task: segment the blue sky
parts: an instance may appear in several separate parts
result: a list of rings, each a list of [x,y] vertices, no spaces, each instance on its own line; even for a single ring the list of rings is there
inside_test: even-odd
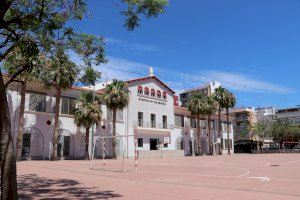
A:
[[[183,90],[199,86],[208,81],[213,80],[220,81],[222,85],[233,91],[237,97],[238,106],[265,106],[290,107],[300,104],[298,93],[300,89],[299,81],[300,47],[300,0],[294,0],[198,0],[170,0],[170,4],[167,8],[165,13],[157,18],[148,20],[142,18],[141,27],[132,32],[128,32],[123,26],[124,17],[119,14],[123,6],[116,0],[112,1],[102,0],[89,0],[90,17],[81,22],[74,24],[75,30],[106,37],[106,51],[109,61],[107,65],[98,66],[99,70],[103,73],[103,77],[123,79],[135,78],[147,75],[147,68],[153,65],[155,75],[175,90],[179,92]]]

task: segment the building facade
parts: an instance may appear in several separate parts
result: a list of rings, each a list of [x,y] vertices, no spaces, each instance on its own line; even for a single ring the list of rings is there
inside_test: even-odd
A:
[[[161,156],[161,151],[166,156],[185,156],[194,155],[195,130],[196,126],[195,119],[186,108],[178,106],[178,97],[176,98],[175,93],[172,89],[152,74],[148,76],[127,81],[129,92],[129,104],[123,109],[117,111],[117,118],[116,129],[117,135],[116,140],[117,144],[116,146],[117,156],[123,156],[134,157],[136,145],[139,157],[156,157]],[[26,85],[23,144],[22,155],[22,159],[49,159],[51,154],[54,128],[55,92],[53,89],[47,89],[42,87],[40,83],[31,82]],[[83,92],[92,91],[87,88],[73,87],[62,92],[61,104],[59,122],[59,133],[58,156],[62,159],[81,159],[84,157],[85,137],[85,130],[75,125],[74,121],[75,99]],[[112,157],[112,111],[102,102],[101,104],[102,118],[100,126],[91,128],[89,143],[89,151],[91,155],[93,151],[95,157],[102,157],[105,151],[105,156]],[[21,88],[20,83],[12,83],[7,92],[11,117],[13,139],[15,145],[17,138]],[[201,142],[204,152],[208,152],[208,136],[206,123],[207,119],[204,115],[201,125]],[[217,138],[217,117],[213,117],[211,124],[211,131],[213,142],[216,145],[219,140]],[[225,125],[223,121],[222,135],[220,139],[224,152],[227,147],[225,130]],[[101,84],[95,94],[101,96],[106,85]],[[233,138],[233,129],[231,124],[230,138],[231,142]],[[233,150],[233,143],[230,148]],[[105,149],[103,147],[105,142]]]

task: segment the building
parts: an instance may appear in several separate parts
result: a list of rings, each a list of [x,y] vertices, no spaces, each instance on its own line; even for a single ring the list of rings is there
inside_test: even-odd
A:
[[[194,154],[195,121],[186,108],[178,107],[178,98],[173,90],[159,79],[153,75],[153,71],[148,76],[127,81],[130,98],[128,106],[121,110],[117,110],[117,120],[116,129],[117,135],[116,144],[117,156],[124,156],[133,157],[135,153],[135,141],[137,141],[137,149],[139,157],[160,157],[163,150],[165,156],[186,156]],[[42,87],[40,83],[36,82],[27,83],[25,99],[24,131],[22,155],[23,159],[49,159],[51,154],[54,128],[54,108],[56,99],[54,90]],[[88,88],[71,87],[73,88],[63,91],[62,95],[59,122],[59,133],[58,156],[62,159],[80,159],[84,157],[85,137],[85,130],[76,126],[74,120],[75,99],[83,92],[92,91]],[[105,142],[105,156],[112,157],[112,141],[111,137],[112,129],[112,112],[103,101],[101,105],[102,115],[101,126],[94,128],[89,140],[89,151],[91,155],[93,144],[95,144],[94,157],[103,157],[103,147]],[[14,83],[9,86],[7,93],[11,117],[13,139],[15,144],[17,138],[21,88],[19,83]],[[207,147],[208,137],[206,124],[204,115],[203,119],[202,136],[201,140],[203,147]],[[214,118],[211,123],[214,143],[218,141],[216,135],[216,123]],[[100,84],[99,90],[95,91],[95,95],[101,95],[105,89],[106,84]],[[227,135],[223,134],[221,138],[224,150],[225,152]],[[230,139],[233,139],[233,130],[231,124]],[[183,118],[183,125],[179,121],[179,116]],[[105,137],[105,139],[96,139],[100,137]]]
[[[295,107],[279,109],[276,112],[276,117],[279,118],[284,118],[293,123],[294,124],[300,125],[300,107],[296,106],[298,107]]]
[[[253,107],[243,107],[239,108],[229,109],[230,116],[234,119],[234,125],[233,127],[235,135],[235,141],[244,140],[250,140],[252,136],[251,135],[250,127],[257,122],[256,113]]]
[[[222,85],[219,82],[215,81],[214,81],[203,85],[203,86],[196,88],[191,89],[183,91],[180,95],[181,106],[186,107],[190,97],[194,92],[199,92],[203,94],[204,95],[211,95],[215,90],[217,88]]]
[[[259,107],[255,109],[257,121],[270,120],[271,120],[275,117],[276,113],[276,108],[272,106],[268,107]]]

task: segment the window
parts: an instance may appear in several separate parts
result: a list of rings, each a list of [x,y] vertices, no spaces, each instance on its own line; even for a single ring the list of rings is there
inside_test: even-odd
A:
[[[151,127],[154,128],[156,127],[156,118],[155,114],[151,114]]]
[[[191,117],[190,120],[190,127],[192,128],[196,128],[196,119],[193,117]]]
[[[46,96],[45,94],[35,93],[30,93],[30,99],[29,106],[29,110],[34,111],[42,112],[46,112]]]
[[[175,115],[175,126],[182,127],[184,127],[184,116],[182,115]]]
[[[123,109],[118,109],[116,113],[116,121],[119,122],[123,122]],[[108,108],[107,111],[107,119],[109,120],[113,120],[113,115],[112,110]]]
[[[138,147],[143,147],[143,138],[138,138]]]
[[[145,87],[144,91],[144,95],[147,95],[148,97],[149,93],[149,88],[147,87]]]
[[[166,92],[163,92],[163,99],[167,99],[167,95]]]
[[[138,86],[138,94],[142,94],[143,93],[143,89],[142,86]]]
[[[163,115],[163,128],[166,129],[167,129],[167,116],[165,115]]]
[[[164,147],[168,147],[168,143],[164,143]]]
[[[142,127],[143,125],[143,113],[142,112],[138,112],[138,126]]]
[[[151,96],[154,97],[155,97],[155,90],[153,89],[151,89]]]
[[[205,119],[201,119],[200,121],[200,125],[201,129],[206,129],[206,120]]]
[[[75,111],[75,99],[66,97],[63,97],[61,100],[61,114],[74,115]]]
[[[158,89],[157,93],[157,97],[160,98],[161,98],[161,93]]]

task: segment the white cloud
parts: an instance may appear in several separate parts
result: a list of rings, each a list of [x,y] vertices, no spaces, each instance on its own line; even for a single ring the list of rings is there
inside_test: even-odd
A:
[[[152,52],[157,50],[157,46],[152,44],[145,44],[132,42],[128,42],[123,40],[108,37],[104,39],[108,46],[109,45],[116,47],[123,50],[127,50],[147,52]]]
[[[293,92],[293,90],[282,86],[265,81],[257,80],[254,78],[247,75],[242,74],[233,72],[213,71],[202,71],[193,73],[189,73],[152,66],[154,67],[154,74],[158,77],[178,93],[186,89],[194,88],[200,86],[204,83],[211,81],[219,81],[225,87],[235,91],[262,93],[270,92],[268,93],[278,93],[282,94],[289,93]],[[148,75],[148,69],[150,65],[140,63],[127,60],[110,56],[108,58],[109,62],[107,64],[99,66],[98,70],[102,72],[102,81],[109,80],[116,78],[122,80],[126,80],[146,76]]]

